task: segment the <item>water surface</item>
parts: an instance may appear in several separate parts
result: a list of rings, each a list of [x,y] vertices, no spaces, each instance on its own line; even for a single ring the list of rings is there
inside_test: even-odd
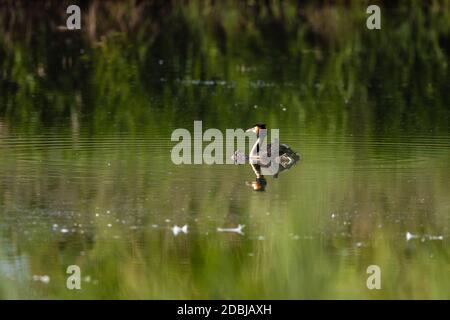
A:
[[[5,28],[0,45],[2,56],[0,119],[0,298],[120,298],[124,299],[163,298],[449,298],[450,270],[450,156],[448,56],[443,45],[430,52],[426,36],[414,40],[417,48],[393,46],[408,36],[410,28],[427,29],[419,22],[407,22],[405,29],[374,35],[356,27],[332,47],[315,28],[287,25],[282,37],[274,29],[271,34],[263,25],[249,26],[242,33],[233,20],[216,21],[228,33],[225,41],[208,22],[208,15],[181,9],[158,22],[171,27],[150,41],[137,32],[134,36],[123,30],[95,40],[79,34],[60,34],[42,21],[43,29],[32,35],[42,43],[13,38]],[[193,121],[202,119],[204,128],[245,128],[258,121],[280,130],[280,140],[302,155],[302,161],[276,179],[268,177],[265,192],[255,192],[245,183],[256,179],[249,165],[174,165],[170,158],[172,130],[179,128],[193,129]],[[82,291],[66,289],[66,267],[78,264],[82,273]],[[382,269],[382,290],[367,290],[367,266],[376,264]],[[439,16],[416,9],[416,13],[433,22],[430,33],[444,35]],[[234,228],[244,224],[243,233],[219,232],[217,228]],[[174,234],[173,227],[188,225],[187,233]],[[175,36],[184,24],[186,41]],[[386,17],[387,25],[397,23],[395,18]],[[410,53],[417,59],[397,59]],[[284,38],[287,47],[275,46]]]

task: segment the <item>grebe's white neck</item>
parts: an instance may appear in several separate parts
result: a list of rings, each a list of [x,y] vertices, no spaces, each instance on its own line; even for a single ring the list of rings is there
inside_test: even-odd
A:
[[[254,144],[250,152],[249,158],[252,159],[256,159],[260,157],[259,153],[261,149],[261,145],[263,141],[267,134],[267,130],[265,129],[259,129],[257,133],[257,139]]]

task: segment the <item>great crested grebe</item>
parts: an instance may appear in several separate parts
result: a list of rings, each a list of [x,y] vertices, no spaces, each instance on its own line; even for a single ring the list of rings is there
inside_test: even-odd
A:
[[[265,187],[267,183],[261,169],[270,167],[270,163],[261,160],[266,159],[270,159],[270,161],[276,161],[279,165],[275,171],[270,174],[277,178],[280,172],[290,169],[293,165],[301,159],[300,155],[294,151],[286,144],[277,144],[278,148],[278,152],[276,151],[276,147],[272,147],[272,144],[267,144],[267,146],[264,150],[262,142],[267,135],[266,125],[262,123],[257,123],[245,132],[252,132],[256,134],[257,139],[251,149],[249,155],[246,155],[239,151],[235,151],[232,157],[236,164],[249,161],[256,176],[256,180],[250,184],[255,191],[264,191]],[[272,151],[277,152],[272,158]]]
[[[261,145],[267,135],[267,129],[265,123],[257,123],[252,127],[245,132],[254,132],[256,135],[256,140],[250,151],[249,157],[246,157],[247,160],[258,159],[262,159],[265,157],[272,157],[272,144],[268,143],[266,150],[261,150]],[[280,143],[278,147],[278,155],[274,155],[274,159],[276,159],[281,166],[286,169],[289,168],[298,161],[300,160],[300,155],[293,150],[286,144],[282,144]]]

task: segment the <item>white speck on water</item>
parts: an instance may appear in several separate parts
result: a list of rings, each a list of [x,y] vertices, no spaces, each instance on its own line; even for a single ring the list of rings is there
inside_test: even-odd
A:
[[[331,216],[331,217],[333,220],[336,216],[336,214],[332,213]]]
[[[112,227],[112,224],[110,223],[106,225],[110,228]]]
[[[283,106],[282,111],[286,112],[284,111],[288,110],[284,107]]]
[[[259,237],[258,235],[258,240],[261,241],[265,240],[265,237],[261,235]]]
[[[255,110],[256,109],[258,108],[258,105],[255,105],[253,106]]]
[[[414,235],[413,235],[409,232],[407,232],[406,235],[406,241],[408,241],[412,239],[413,237],[414,239]]]
[[[178,227],[176,224],[172,229],[173,234],[176,236],[180,233],[182,233],[187,234],[188,232],[188,227],[189,226],[185,225],[182,227]]]
[[[94,215],[97,217],[99,217],[99,214],[97,213]]]
[[[164,64],[164,60],[160,59],[161,60],[158,60],[159,65],[163,65]]]
[[[165,222],[168,223],[172,220],[169,219],[165,219]]]
[[[63,233],[67,233],[70,231],[68,229],[64,228],[60,230],[62,234]]]
[[[410,241],[412,239],[416,239],[420,238],[421,242],[436,240],[442,241],[444,237],[441,235],[437,236],[431,235],[425,235],[421,236],[419,235],[415,235],[409,232],[407,232],[406,235],[406,241]]]
[[[153,229],[154,228],[158,228],[158,225],[156,224],[152,224]]]
[[[107,210],[106,213],[109,214],[110,214],[110,210]]]
[[[241,230],[246,226],[244,225],[240,225],[240,224],[235,228],[217,228],[217,231],[220,232],[228,232],[237,233],[243,235],[244,235],[243,231]]]
[[[47,275],[41,275],[43,276],[37,275],[33,275],[33,277],[32,277],[34,281],[35,281],[41,282],[47,284],[50,282],[50,277]]]

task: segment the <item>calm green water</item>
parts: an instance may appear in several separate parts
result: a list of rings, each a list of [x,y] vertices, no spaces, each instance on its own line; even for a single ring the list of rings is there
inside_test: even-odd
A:
[[[312,16],[332,14],[349,19],[344,29],[337,28],[336,42],[328,39],[327,29],[316,31],[313,21],[298,25],[292,22],[292,8],[287,4],[286,25],[267,17],[252,18],[242,27],[236,8],[228,7],[211,23],[210,12],[198,13],[195,5],[176,9],[158,22],[165,30],[150,37],[145,18],[136,30],[108,33],[106,37],[56,31],[48,21],[36,21],[31,36],[36,42],[15,34],[20,28],[20,18],[14,31],[3,25],[0,41],[1,68],[0,121],[0,297],[5,299],[26,298],[118,298],[122,299],[211,298],[339,299],[346,298],[450,298],[450,160],[448,38],[450,8],[427,12],[417,6],[410,14],[421,19],[398,19],[408,8],[398,7],[385,21],[388,32],[371,33],[358,25],[365,22],[359,8],[326,8]],[[202,120],[204,129],[246,128],[261,120],[271,128],[280,128],[280,140],[302,155],[302,161],[275,179],[268,177],[266,192],[253,192],[246,183],[255,179],[250,165],[173,165],[170,156],[172,131],[177,128],[193,129],[193,120]],[[66,289],[66,267],[78,264],[82,274],[82,290]],[[382,290],[367,290],[367,266],[380,265]],[[104,17],[97,27],[97,34],[117,25]],[[243,234],[219,232],[216,228],[233,228],[244,224]],[[188,224],[188,232],[174,235],[172,227]]]

